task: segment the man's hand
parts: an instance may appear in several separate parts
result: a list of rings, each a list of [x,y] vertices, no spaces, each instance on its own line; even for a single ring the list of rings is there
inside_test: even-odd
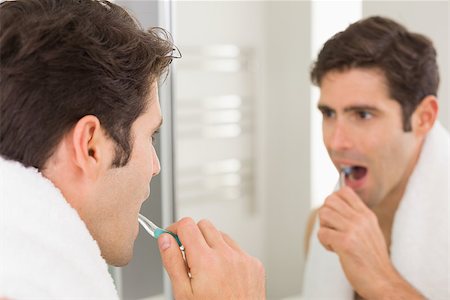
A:
[[[402,290],[411,299],[423,299],[417,291],[412,287],[400,276],[391,263],[385,240],[376,216],[350,187],[344,187],[329,196],[319,211],[320,228],[318,233],[318,237],[323,246],[339,255],[341,265],[348,280],[356,292],[365,299],[385,299],[390,294],[399,296]],[[402,299],[400,296],[395,299]]]
[[[218,231],[209,221],[204,220],[196,224],[191,218],[185,218],[172,225],[167,229],[177,234],[185,249],[187,264],[183,260],[180,250],[174,238],[168,234],[164,234],[159,237],[158,242],[164,266],[168,273],[171,280],[175,299],[187,300],[192,299],[253,299],[258,300],[265,299],[265,275],[263,266],[258,260],[248,255],[227,235]],[[188,270],[192,274],[190,279],[188,275]]]

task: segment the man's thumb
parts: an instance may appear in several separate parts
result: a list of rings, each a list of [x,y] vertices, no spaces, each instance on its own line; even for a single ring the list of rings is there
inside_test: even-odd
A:
[[[163,265],[167,272],[169,276],[172,283],[172,286],[175,299],[187,299],[191,298],[192,292],[190,281],[186,267],[185,262],[183,259],[181,251],[177,243],[173,237],[169,234],[161,234],[158,239],[158,243]]]

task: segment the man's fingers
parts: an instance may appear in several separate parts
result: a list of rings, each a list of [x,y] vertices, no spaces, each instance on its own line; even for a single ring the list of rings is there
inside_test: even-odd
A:
[[[331,229],[335,229],[339,231],[344,231],[348,228],[349,224],[348,220],[340,214],[334,210],[326,206],[322,206],[319,210],[318,214],[321,228],[322,227],[326,227]]]
[[[344,199],[335,193],[334,193],[329,196],[326,199],[323,206],[328,207],[332,209],[341,215],[345,218],[349,219],[352,218],[355,213],[355,212],[354,208],[347,203]]]
[[[206,241],[211,248],[214,248],[224,244],[225,242],[220,233],[209,220],[200,220],[202,221],[198,222],[198,226],[204,237]]]
[[[189,299],[192,295],[192,291],[190,281],[186,267],[185,262],[183,259],[181,251],[177,243],[173,237],[169,234],[162,234],[158,239],[158,244],[161,255],[163,265],[167,272],[169,276],[172,283],[173,288],[173,292],[176,299]]]
[[[228,234],[221,232],[221,234],[224,240],[231,248],[235,250],[235,251],[242,252],[241,248],[240,247]]]
[[[350,187],[344,186],[344,187],[337,192],[337,193],[341,198],[345,200],[346,203],[352,207],[357,211],[362,212],[366,212],[368,209],[367,205],[361,200],[361,199]]]
[[[324,247],[328,250],[330,251],[337,252],[339,251],[339,241],[343,238],[343,234],[335,230],[328,228],[324,227],[320,227],[317,235],[319,240]]]
[[[181,242],[185,247],[187,256],[191,252],[196,252],[203,253],[206,249],[210,249],[210,248],[205,239],[202,233],[196,223],[190,218],[184,218],[170,226],[166,229],[177,234]]]

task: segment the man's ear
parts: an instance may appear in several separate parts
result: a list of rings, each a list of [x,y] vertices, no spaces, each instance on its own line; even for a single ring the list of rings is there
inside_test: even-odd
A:
[[[111,150],[113,149],[110,141],[101,127],[100,122],[96,116],[88,115],[80,119],[73,128],[72,143],[74,151],[74,161],[81,171],[90,178],[95,180],[105,169],[108,169],[111,162],[112,156]]]
[[[438,114],[439,109],[438,102],[435,96],[430,95],[430,96],[425,97],[422,101],[418,106],[414,112],[411,119],[413,132],[417,135],[421,136],[425,136],[431,129],[436,121]]]

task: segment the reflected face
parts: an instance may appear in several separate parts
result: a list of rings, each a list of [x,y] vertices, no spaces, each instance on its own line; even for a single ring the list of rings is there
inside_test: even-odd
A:
[[[380,70],[356,68],[344,71],[331,71],[324,76],[320,87],[321,93],[318,107],[323,116],[323,139],[329,155],[338,171],[347,166],[355,167],[355,176],[346,177],[346,184],[352,188],[369,207],[374,207],[383,201],[387,197],[399,191],[407,179],[414,164],[419,143],[412,132],[403,132],[401,107],[399,103],[390,98],[384,75]]]
[[[132,126],[131,132],[132,140],[132,151],[129,162],[123,167],[108,169],[106,173],[99,181],[95,190],[96,200],[94,204],[96,213],[90,215],[95,217],[95,220],[84,220],[90,225],[89,230],[99,245],[103,256],[109,264],[119,266],[127,264],[132,258],[134,242],[138,233],[138,214],[142,204],[150,196],[150,184],[152,177],[160,173],[160,163],[152,142],[154,136],[162,123],[162,119],[156,84],[154,84],[150,94],[148,107],[146,112],[136,119]]]

